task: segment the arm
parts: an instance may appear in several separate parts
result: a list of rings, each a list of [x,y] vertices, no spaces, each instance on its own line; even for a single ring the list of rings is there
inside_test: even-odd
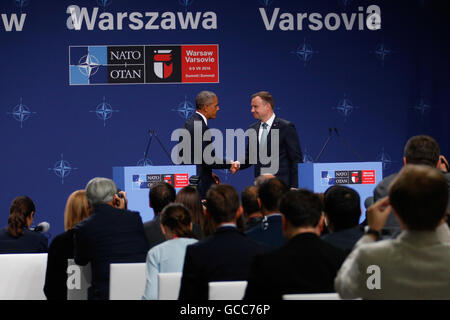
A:
[[[159,252],[155,250],[156,246],[149,251],[147,255],[146,266],[146,285],[143,300],[158,300],[158,280],[157,276],[159,272]]]
[[[290,123],[287,129],[285,142],[287,155],[289,160],[290,166],[290,175],[291,187],[298,188],[298,163],[303,163],[303,157],[301,149],[300,144],[299,138],[294,124]]]

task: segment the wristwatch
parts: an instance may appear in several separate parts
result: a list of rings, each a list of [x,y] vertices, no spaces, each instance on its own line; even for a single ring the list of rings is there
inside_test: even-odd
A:
[[[367,234],[371,234],[375,236],[375,240],[378,240],[380,238],[381,234],[378,230],[372,229],[368,226],[365,226],[364,233]]]

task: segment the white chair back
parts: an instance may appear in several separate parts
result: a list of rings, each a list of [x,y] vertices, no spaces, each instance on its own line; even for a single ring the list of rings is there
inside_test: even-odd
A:
[[[222,282],[209,282],[209,300],[242,300],[244,296],[247,285],[247,281],[224,281]]]
[[[319,293],[317,294],[286,294],[282,296],[283,300],[343,300],[339,297],[339,293]]]
[[[45,277],[47,262],[47,253],[41,254],[0,254],[0,300],[45,300],[46,297],[43,291],[45,281]]]
[[[177,272],[175,273],[158,273],[158,300],[178,300],[179,292],[181,284],[182,272]]]
[[[67,300],[88,300],[88,289],[91,285],[91,267],[90,263],[85,266],[80,266],[74,263],[74,259],[68,259],[68,266],[67,271],[68,277],[66,285],[67,285]]]
[[[110,264],[110,279],[109,300],[141,300],[144,292],[146,279],[145,268],[145,263],[122,263],[118,264]]]

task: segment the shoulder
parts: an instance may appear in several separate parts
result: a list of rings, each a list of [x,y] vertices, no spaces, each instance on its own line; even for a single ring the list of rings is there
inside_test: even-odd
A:
[[[295,125],[291,122],[285,119],[279,117],[275,117],[274,121],[274,125],[276,123],[281,127],[294,127],[295,129]]]

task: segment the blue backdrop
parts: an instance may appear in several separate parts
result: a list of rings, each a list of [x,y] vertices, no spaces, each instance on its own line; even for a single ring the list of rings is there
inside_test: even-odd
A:
[[[402,164],[403,145],[411,135],[429,134],[439,141],[443,154],[449,155],[449,69],[448,20],[443,1],[413,0],[306,0],[298,1],[276,0],[217,1],[205,0],[108,0],[65,1],[1,0],[0,7],[0,89],[1,188],[0,197],[0,225],[6,225],[11,201],[17,195],[28,195],[36,202],[36,221],[50,221],[53,236],[63,231],[63,215],[66,199],[73,190],[84,188],[90,179],[96,176],[112,177],[112,166],[135,166],[143,157],[150,128],[156,131],[169,152],[174,144],[170,140],[171,131],[180,127],[192,111],[196,94],[203,89],[218,93],[220,109],[217,119],[208,124],[223,131],[227,128],[247,128],[254,120],[250,112],[250,95],[256,91],[268,89],[274,96],[276,114],[296,124],[306,162],[317,156],[328,134],[328,127],[338,128],[340,134],[364,161],[383,161],[385,175],[398,170]],[[219,83],[201,84],[161,84],[69,85],[69,46],[162,45],[219,44]],[[335,135],[320,160],[324,162],[360,161]],[[79,30],[70,29],[69,5],[76,5],[92,18],[95,7],[99,9],[91,31],[85,21]],[[253,180],[253,169],[248,169],[233,176],[225,171],[217,171],[223,182],[230,183],[241,190]],[[378,5],[381,11],[381,30],[371,30],[365,24],[369,5]],[[149,155],[153,165],[166,165],[170,162],[154,140]],[[199,25],[195,28],[191,25],[183,29],[177,13],[183,16],[200,13]],[[166,12],[175,19],[175,29],[163,30],[162,15]],[[202,20],[206,12],[217,18],[204,28]],[[118,13],[126,13],[120,30]],[[355,18],[353,26],[341,16]],[[101,13],[112,13],[101,16],[112,20],[99,22]],[[147,24],[158,13],[152,25]]]

